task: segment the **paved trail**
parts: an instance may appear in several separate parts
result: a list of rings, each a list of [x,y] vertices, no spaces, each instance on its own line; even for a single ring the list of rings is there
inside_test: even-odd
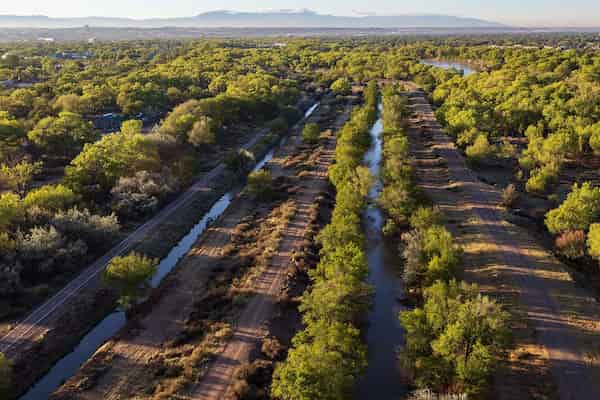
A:
[[[598,384],[598,351],[600,347],[600,306],[589,292],[576,286],[560,262],[524,229],[506,222],[504,211],[500,206],[501,194],[499,189],[481,182],[468,167],[450,138],[441,130],[423,94],[414,91],[410,93],[411,106],[416,115],[409,123],[409,132],[419,184],[448,217],[449,225],[465,249],[465,261],[468,265],[465,278],[488,286],[500,285],[489,290],[498,294],[516,293],[520,310],[528,325],[534,328],[533,341],[542,348],[556,387],[557,397],[563,400],[600,400],[600,388]],[[498,398],[531,398],[508,387],[509,396],[500,392]]]

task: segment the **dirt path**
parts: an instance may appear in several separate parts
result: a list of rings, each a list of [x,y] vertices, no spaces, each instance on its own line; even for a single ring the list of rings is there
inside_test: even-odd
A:
[[[504,211],[499,205],[501,198],[501,190],[480,182],[469,168],[449,137],[443,133],[422,93],[412,91],[410,95],[412,109],[418,114],[410,120],[409,135],[415,160],[419,184],[436,205],[440,206],[448,218],[448,225],[465,251],[464,279],[479,283],[484,291],[503,301],[519,317],[513,328],[517,348],[509,355],[508,367],[499,375],[496,384],[497,398],[504,399],[557,398],[564,400],[600,400],[600,387],[598,383],[600,359],[600,306],[589,292],[576,286],[563,265],[525,230],[505,221]],[[551,378],[555,388],[548,387],[544,375]]]
[[[297,209],[284,230],[277,251],[260,277],[255,290],[255,295],[244,310],[240,318],[236,321],[233,335],[222,352],[212,364],[204,377],[191,394],[191,399],[202,400],[217,400],[226,398],[235,374],[240,366],[249,360],[250,352],[256,348],[267,333],[265,323],[272,317],[277,298],[283,288],[289,266],[295,251],[299,250],[310,221],[310,211],[318,196],[326,187],[328,181],[327,172],[334,158],[335,150],[335,138],[329,137],[317,157],[316,167],[307,177],[303,177],[301,186],[294,199]],[[334,123],[336,131],[347,120],[348,110]],[[290,148],[296,147],[301,139],[296,135],[289,143]],[[292,172],[276,167],[274,174]],[[274,160],[276,165],[282,166],[284,159]]]

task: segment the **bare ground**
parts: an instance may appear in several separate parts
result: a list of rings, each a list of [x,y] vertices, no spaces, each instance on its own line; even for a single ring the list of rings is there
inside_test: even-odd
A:
[[[409,92],[412,110],[417,114],[409,122],[409,133],[419,185],[433,202],[441,208],[447,217],[447,224],[464,250],[465,267],[463,279],[478,283],[484,292],[501,301],[513,314],[512,327],[514,344],[496,378],[494,387],[495,397],[499,399],[535,399],[590,400],[600,398],[600,306],[592,295],[574,283],[566,267],[524,229],[506,222],[504,209],[499,206],[501,198],[500,190],[479,181],[467,165],[450,138],[440,128],[423,93],[414,91]]]

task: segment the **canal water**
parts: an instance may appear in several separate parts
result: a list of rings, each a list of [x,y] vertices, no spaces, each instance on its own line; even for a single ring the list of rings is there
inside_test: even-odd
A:
[[[47,374],[43,377],[22,396],[19,400],[41,400],[46,399],[68,379],[74,375],[79,369],[103,344],[117,333],[126,323],[126,317],[124,312],[118,309],[107,316],[92,329],[71,352],[58,361]],[[166,257],[161,260],[154,275],[151,280],[151,286],[155,289],[160,283],[177,264],[180,259],[188,253],[194,244],[209,225],[227,210],[232,200],[243,189],[238,187],[224,194],[185,236],[174,246]],[[287,141],[285,136],[254,165],[253,172],[261,169],[273,158],[275,150]],[[312,115],[320,103],[315,103],[305,113],[302,122]]]
[[[354,398],[358,400],[376,399],[381,400],[399,400],[409,392],[401,377],[397,357],[397,350],[403,343],[403,330],[397,317],[402,308],[397,300],[403,296],[403,287],[396,252],[392,245],[383,239],[382,228],[385,222],[385,217],[376,202],[380,195],[383,185],[380,177],[383,146],[381,135],[383,131],[382,119],[380,117],[371,129],[372,145],[363,160],[376,180],[368,195],[370,204],[364,212],[363,217],[367,241],[367,257],[370,271],[368,280],[375,290],[372,308],[368,315],[368,326],[366,332],[366,340],[368,348],[368,367],[363,377],[359,380]],[[381,114],[381,104],[379,110]]]
[[[446,69],[455,69],[459,71],[463,70],[464,76],[467,76],[477,72],[477,71],[470,66],[466,64],[458,62],[441,60],[422,60],[421,62],[422,64],[434,66]]]

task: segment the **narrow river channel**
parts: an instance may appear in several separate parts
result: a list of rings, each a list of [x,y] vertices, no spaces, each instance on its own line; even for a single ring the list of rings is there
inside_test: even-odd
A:
[[[397,317],[401,309],[397,298],[402,297],[403,289],[396,252],[392,245],[385,241],[382,234],[382,229],[385,219],[382,212],[376,202],[382,190],[381,167],[383,144],[381,135],[383,130],[382,120],[380,117],[371,129],[372,145],[363,160],[376,180],[369,193],[369,205],[363,215],[363,223],[365,227],[367,242],[367,255],[370,273],[368,280],[375,290],[373,306],[368,315],[368,325],[366,333],[366,340],[368,347],[368,367],[365,374],[358,382],[355,399],[399,400],[408,393],[408,389],[401,379],[396,353],[397,348],[403,343],[403,330]]]
[[[119,331],[126,324],[126,317],[124,312],[117,309],[102,320],[90,331],[72,351],[57,362],[27,393],[22,396],[19,400],[39,400],[46,399],[68,379],[74,375],[79,369],[102,345]],[[244,188],[238,187],[225,193],[184,237],[174,246],[166,257],[161,260],[151,281],[152,288],[158,287],[160,283],[177,264],[180,259],[187,254],[194,244],[209,225],[227,210],[232,200]],[[273,157],[276,149],[286,142],[287,136],[283,136],[278,143],[271,148],[254,166],[253,171],[261,170]],[[301,123],[311,116],[320,104],[315,102],[305,113]]]

